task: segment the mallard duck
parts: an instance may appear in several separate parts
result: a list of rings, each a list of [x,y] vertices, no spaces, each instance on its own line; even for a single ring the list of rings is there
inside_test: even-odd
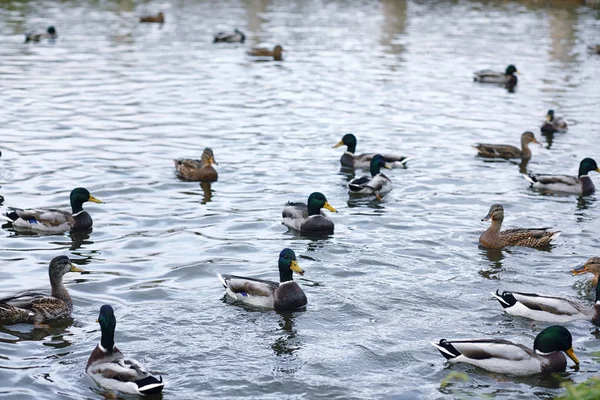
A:
[[[567,362],[564,353],[578,365],[579,361],[574,353],[572,346],[572,337],[567,328],[555,325],[545,329],[536,336],[533,346],[533,350],[520,344],[501,339],[455,340],[442,339],[437,343],[431,343],[448,360],[449,364],[464,363],[470,364],[488,371],[522,376],[535,374],[566,371]]]
[[[91,195],[87,189],[83,188],[74,188],[70,195],[70,200],[72,212],[58,210],[36,209],[23,209],[11,208],[6,217],[16,230],[29,230],[44,233],[61,233],[69,230],[74,231],[88,230],[92,227],[93,221],[90,215],[82,207],[83,203],[90,201],[96,203],[103,203]]]
[[[200,160],[188,159],[178,159],[174,160],[175,167],[177,172],[181,178],[192,181],[210,182],[217,181],[218,177],[218,173],[212,166],[213,164],[218,165],[214,158],[213,149],[207,148],[204,150]]]
[[[252,306],[274,309],[280,311],[289,311],[298,309],[306,306],[307,302],[307,298],[298,284],[293,281],[293,272],[303,275],[304,271],[298,264],[294,251],[288,248],[284,248],[279,255],[278,265],[280,277],[280,283],[265,280],[243,277],[232,275],[223,275],[219,274],[218,278],[226,289],[226,293],[233,299]]]
[[[545,134],[552,134],[558,132],[565,132],[567,129],[567,124],[562,117],[555,117],[553,109],[548,110],[546,120],[541,127],[541,132]]]
[[[600,276],[600,257],[593,257],[586,261],[586,263],[582,266],[571,270],[572,275],[577,275],[587,273],[591,273],[594,275],[592,280],[592,284],[594,287],[598,287],[599,280]]]
[[[480,237],[479,241],[482,246],[492,249],[499,249],[508,246],[521,246],[537,248],[549,246],[553,240],[559,236],[561,232],[548,232],[548,228],[535,228],[531,229],[519,228],[500,231],[504,217],[503,205],[495,204],[490,207],[489,213],[481,220],[483,221],[492,220],[491,225]]]
[[[271,50],[264,48],[254,48],[247,52],[250,56],[259,57],[273,57],[273,60],[278,61],[282,61],[282,56],[283,50],[282,46],[278,45]]]
[[[68,292],[63,283],[63,276],[69,272],[84,272],[73,264],[67,256],[59,256],[52,259],[49,265],[49,278],[51,286],[51,295],[28,291],[8,297],[0,299],[0,323],[6,324],[29,323],[34,323],[38,324],[50,320],[70,316],[73,306],[72,300]]]
[[[371,177],[366,175],[359,178],[354,178],[348,183],[349,191],[350,193],[363,194],[374,194],[379,201],[381,197],[392,190],[392,182],[387,176],[380,172],[381,167],[391,169],[391,167],[386,164],[386,160],[382,155],[378,154],[371,159],[370,166]]]
[[[334,230],[334,223],[320,210],[323,208],[333,212],[337,212],[337,210],[329,204],[326,198],[322,193],[314,192],[308,198],[307,204],[299,202],[289,202],[285,205],[282,213],[283,221],[282,223],[286,226],[302,232],[325,234],[333,234]]]
[[[160,380],[151,375],[144,364],[134,359],[126,358],[116,346],[114,338],[116,320],[113,309],[110,305],[102,305],[98,320],[101,330],[101,340],[89,357],[86,368],[86,373],[91,376],[98,385],[104,389],[117,391],[123,393],[142,395],[148,395],[160,393],[163,389],[165,384],[160,376]]]
[[[529,293],[511,292],[505,291],[500,294],[498,290],[492,295],[497,299],[508,314],[522,317],[538,321],[554,323],[564,323],[575,320],[585,319],[590,320],[595,324],[600,324],[600,285],[596,285],[596,299],[595,304],[591,309],[573,300],[557,297],[540,295]]]
[[[527,175],[523,174],[523,176],[530,184],[531,188],[552,192],[558,192],[576,194],[586,196],[595,192],[595,186],[588,173],[592,171],[600,172],[596,161],[590,158],[586,158],[581,161],[579,168],[578,177],[563,175],[537,174],[531,174]]]
[[[490,158],[505,158],[503,159],[519,158],[523,160],[530,160],[532,154],[528,144],[533,143],[540,144],[535,138],[534,134],[531,132],[524,132],[521,136],[521,149],[511,145],[489,144],[478,144],[474,147],[478,150],[478,156]]]
[[[514,65],[509,65],[504,73],[490,70],[483,70],[474,72],[474,81],[484,83],[489,83],[500,84],[508,86],[515,86],[517,83],[517,77],[514,75],[519,73]]]
[[[352,168],[359,168],[366,169],[370,168],[371,160],[376,153],[371,153],[356,155],[354,154],[356,150],[357,140],[353,134],[346,134],[339,143],[338,143],[332,147],[335,148],[345,145],[347,146],[347,150],[342,156],[340,160],[342,166]],[[390,167],[405,167],[405,164],[412,158],[388,154],[382,154]]]
[[[144,16],[140,18],[140,22],[145,23],[164,23],[165,20],[164,15],[161,11],[157,15],[145,16]]]
[[[230,43],[244,43],[245,39],[245,34],[236,29],[232,32],[220,32],[215,35],[213,43],[221,42]]]
[[[45,32],[38,32],[34,31],[25,33],[25,43],[32,42],[39,42],[43,39],[48,39],[53,40],[58,37],[57,32],[54,26],[49,26]]]

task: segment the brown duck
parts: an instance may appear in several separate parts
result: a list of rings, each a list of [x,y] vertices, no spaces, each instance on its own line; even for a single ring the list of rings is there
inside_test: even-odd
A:
[[[140,18],[140,22],[147,23],[164,23],[165,20],[164,15],[161,11],[155,16],[145,16]]]
[[[519,228],[500,231],[504,216],[503,206],[499,204],[493,204],[488,213],[481,221],[492,220],[491,226],[480,236],[479,241],[482,246],[492,249],[500,249],[507,246],[521,246],[537,248],[549,246],[554,239],[560,235],[560,232],[548,232],[548,228],[537,228],[531,229]]]
[[[540,144],[535,138],[533,133],[528,131],[523,133],[521,137],[521,149],[511,145],[491,144],[478,144],[474,147],[478,150],[478,156],[490,158],[502,158],[506,159],[519,158],[523,160],[528,160],[531,158],[532,154],[529,148],[529,143],[535,143]]]
[[[600,276],[600,257],[592,257],[582,266],[571,271],[573,275],[577,275],[587,273],[592,273],[594,276],[592,280],[592,286],[597,287]]]
[[[282,56],[283,50],[282,46],[278,45],[271,50],[264,48],[254,48],[246,53],[252,56],[259,57],[272,57],[276,61],[282,61]]]
[[[174,160],[175,167],[179,176],[184,179],[191,181],[212,182],[217,181],[218,177],[218,172],[212,167],[212,163],[218,165],[214,158],[214,155],[212,149],[206,148],[203,153],[200,160],[188,159],[178,159]]]

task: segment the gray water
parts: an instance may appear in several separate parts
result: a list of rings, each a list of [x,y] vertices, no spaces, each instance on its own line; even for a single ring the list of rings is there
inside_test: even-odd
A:
[[[522,131],[533,130],[545,147],[534,146],[529,171],[575,174],[582,157],[600,158],[597,121],[600,103],[599,58],[585,49],[600,37],[600,12],[568,1],[538,2],[471,1],[401,2],[287,1],[147,1],[10,1],[0,3],[0,138],[0,183],[6,206],[68,208],[68,194],[81,185],[107,204],[84,204],[95,221],[91,235],[25,236],[6,228],[1,230],[0,294],[48,286],[47,270],[50,259],[64,253],[89,273],[66,275],[65,282],[74,300],[73,318],[38,328],[26,325],[0,327],[0,397],[14,399],[103,398],[83,369],[101,334],[95,321],[101,304],[113,304],[118,319],[116,341],[123,353],[142,359],[168,382],[162,398],[422,398],[549,398],[562,392],[560,381],[580,382],[598,373],[598,330],[585,320],[568,324],[581,365],[577,372],[570,368],[559,378],[512,378],[458,366],[449,369],[429,342],[443,338],[482,337],[508,338],[528,345],[546,325],[508,316],[490,295],[496,288],[571,296],[592,304],[586,277],[571,277],[569,269],[596,255],[600,229],[598,195],[585,197],[544,195],[529,190],[515,162],[483,162],[471,146],[479,141],[518,144]],[[247,309],[226,301],[216,273],[232,273],[277,280],[277,256],[282,247],[292,247],[306,273],[301,283],[309,302],[306,312],[285,314]],[[389,172],[395,188],[382,202],[349,198],[345,184],[350,177],[338,166],[343,150],[330,148],[348,131],[358,136],[358,152],[385,150],[415,157],[408,169]],[[489,224],[479,221],[496,201],[505,205],[505,227],[551,226],[564,232],[550,252],[518,247],[491,253],[478,247],[477,237]],[[321,240],[306,239],[281,226],[281,210],[286,200],[303,201],[312,191],[322,191],[339,213],[332,215],[336,234]],[[178,180],[171,159],[184,156],[199,158],[204,146],[213,147],[220,179],[210,187]],[[472,71],[485,68],[503,69],[511,62],[522,72],[516,92],[472,83]],[[570,132],[549,139],[539,135],[539,127],[550,107],[570,122]],[[282,44],[286,52],[284,62],[256,62],[245,55],[248,46]],[[55,24],[60,38],[55,43],[23,44],[23,31]],[[238,27],[249,37],[244,45],[213,45],[213,33]],[[440,383],[451,370],[468,372],[468,378],[441,389]],[[163,10],[166,24],[138,24],[137,17]]]

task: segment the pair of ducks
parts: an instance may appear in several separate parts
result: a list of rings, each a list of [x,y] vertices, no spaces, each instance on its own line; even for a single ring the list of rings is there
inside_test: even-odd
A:
[[[247,54],[254,57],[271,58],[275,61],[283,61],[283,49],[281,45],[276,45],[272,50],[267,48],[254,48],[248,51]],[[245,34],[237,29],[233,30],[235,31],[230,32],[224,31],[216,34],[213,39],[213,43],[244,43],[246,38]]]

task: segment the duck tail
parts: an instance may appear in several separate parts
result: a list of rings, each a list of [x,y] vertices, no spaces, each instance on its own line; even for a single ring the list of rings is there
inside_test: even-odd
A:
[[[134,382],[138,385],[138,390],[140,394],[147,395],[151,395],[161,393],[163,389],[165,384],[163,381],[162,377],[160,377],[160,380],[151,375],[141,379]]]
[[[512,293],[506,291],[501,294],[500,295],[499,290],[495,291],[497,292],[492,292],[492,296],[498,300],[502,306],[503,308],[507,308],[512,307],[515,303],[516,305],[516,300],[512,294]]]
[[[448,360],[455,358],[461,355],[461,353],[450,343],[444,339],[440,339],[439,343],[431,342],[432,345],[437,348],[444,357]]]
[[[523,178],[533,186],[533,185],[535,182],[532,178],[532,177],[527,174],[522,174]]]
[[[226,289],[228,286],[226,281],[223,276],[219,273],[218,275],[217,273],[217,276],[219,280]]]
[[[3,220],[10,223],[13,223],[19,218],[15,211],[11,211],[13,210],[9,211],[5,214],[0,214],[0,220]]]
[[[559,231],[556,231],[558,232],[553,232],[550,238],[550,240],[551,242],[558,238],[561,234],[563,232]]]
[[[407,162],[414,159],[414,157],[410,156],[406,156],[408,157],[405,157],[398,162],[403,166],[405,166]]]

